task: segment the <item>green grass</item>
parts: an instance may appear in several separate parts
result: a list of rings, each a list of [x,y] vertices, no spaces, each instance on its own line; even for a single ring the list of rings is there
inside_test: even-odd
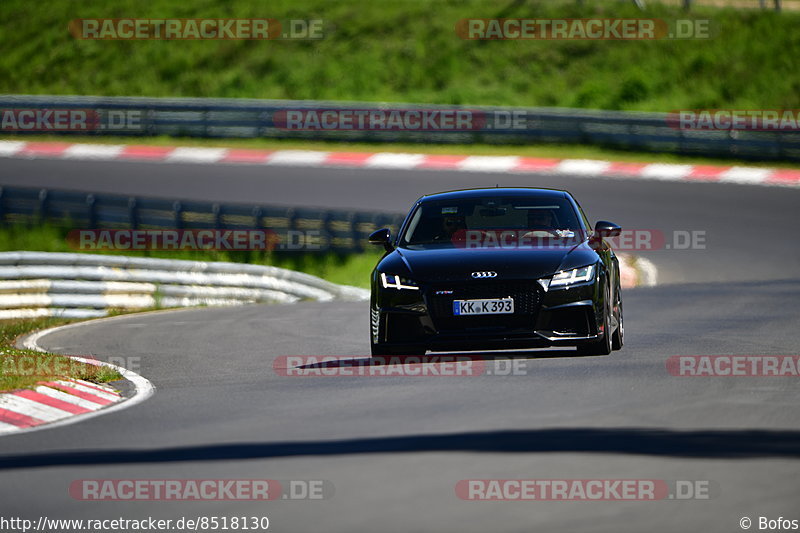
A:
[[[721,165],[756,166],[766,166],[784,168],[796,168],[798,163],[770,160],[741,160],[734,158],[687,156],[677,154],[657,152],[640,152],[587,145],[567,145],[555,144],[533,145],[445,144],[383,143],[365,143],[268,139],[264,138],[238,139],[179,138],[163,136],[139,138],[103,136],[26,135],[0,135],[0,140],[67,142],[99,144],[130,144],[164,146],[188,146],[257,149],[270,150],[316,150],[325,151],[419,153],[431,154],[513,156],[565,159],[593,159],[630,162]]]
[[[383,0],[378,2],[317,0],[276,0],[264,3],[251,0],[138,0],[56,1],[4,0],[0,16],[0,93],[277,98],[415,102],[436,104],[549,106],[658,111],[691,108],[800,108],[800,71],[795,67],[800,45],[800,13],[697,7],[689,16],[713,19],[716,37],[707,40],[657,41],[476,41],[458,39],[453,28],[460,18],[520,18],[653,17],[671,19],[688,16],[677,7],[650,2],[643,13],[629,1],[587,1],[580,7],[576,1],[538,0]],[[320,41],[106,41],[76,40],[66,31],[70,19],[91,17],[192,18],[215,17],[324,19],[326,38]]]
[[[121,379],[121,375],[116,371],[107,367],[85,364],[68,357],[24,349],[18,349],[13,345],[19,336],[38,330],[68,323],[68,320],[48,318],[0,321],[0,391],[4,391],[25,388],[33,388],[40,382],[66,378],[75,378],[99,383]]]
[[[344,284],[365,288],[369,287],[369,277],[372,269],[381,255],[382,248],[375,247],[359,254],[339,254],[327,252],[288,252],[205,250],[153,251],[149,250],[123,251],[87,251],[83,253],[95,253],[113,255],[126,255],[202,261],[220,261],[270,265],[308,273],[338,284]],[[0,251],[12,251],[21,250],[55,252],[81,252],[70,247],[67,241],[67,235],[69,228],[46,225],[0,225]]]

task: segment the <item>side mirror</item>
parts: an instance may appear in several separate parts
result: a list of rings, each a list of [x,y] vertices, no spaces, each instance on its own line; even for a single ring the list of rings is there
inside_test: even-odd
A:
[[[595,233],[597,237],[604,238],[615,237],[620,235],[621,231],[621,227],[616,224],[612,222],[604,221],[598,221],[595,226]]]
[[[382,228],[370,234],[367,241],[371,244],[379,245],[383,245],[386,251],[392,251],[393,247],[391,243],[391,231],[387,228]]]

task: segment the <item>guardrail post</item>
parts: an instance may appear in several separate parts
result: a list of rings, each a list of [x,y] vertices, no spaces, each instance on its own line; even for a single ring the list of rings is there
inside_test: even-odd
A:
[[[212,204],[212,209],[214,229],[220,230],[222,226],[221,211],[221,206],[217,203]]]
[[[95,196],[92,194],[88,194],[86,197],[86,201],[88,212],[87,217],[88,227],[92,229],[97,228],[97,221],[96,210],[95,206],[96,202]]]
[[[262,221],[263,211],[260,206],[255,206],[252,211],[252,215],[254,219],[253,229],[263,229],[263,225]]]
[[[783,138],[781,134],[777,134],[775,137],[776,148],[777,150],[777,155],[780,157],[785,157],[785,149],[783,141]],[[2,219],[1,215],[0,217],[0,221]]]
[[[174,221],[175,229],[182,229],[183,224],[182,223],[182,206],[180,201],[175,201],[173,204],[173,209]]]
[[[253,229],[256,230],[265,230],[262,219],[263,215],[263,209],[259,206],[254,206],[251,212],[253,217]],[[273,232],[269,231],[264,231],[266,247],[262,252],[271,252],[277,245],[274,240],[275,236]]]
[[[128,212],[129,224],[131,229],[138,229],[137,204],[135,196],[128,199]]]
[[[319,250],[328,249],[333,249],[334,236],[335,234],[332,227],[333,213],[327,210],[322,218],[322,231],[319,237],[320,239],[320,246]],[[305,243],[308,244],[309,239],[306,235],[305,239]]]
[[[148,109],[146,113],[147,120],[146,123],[146,127],[147,135],[159,135],[157,129],[154,123],[154,116],[156,112],[154,109]]]
[[[39,223],[44,223],[47,216],[46,210],[47,206],[48,193],[47,189],[40,189],[38,197],[38,210],[37,217]]]
[[[728,156],[735,156],[737,151],[736,142],[737,137],[738,133],[735,129],[731,129],[727,134],[727,141],[726,147]]]
[[[358,231],[357,216],[356,212],[350,212],[348,216],[350,226],[351,238],[353,243],[349,251],[362,252],[363,250],[363,243],[360,242],[360,235]]]
[[[297,230],[297,219],[298,219],[296,211],[294,208],[289,208],[286,215],[288,224],[287,225],[288,230],[292,231]]]

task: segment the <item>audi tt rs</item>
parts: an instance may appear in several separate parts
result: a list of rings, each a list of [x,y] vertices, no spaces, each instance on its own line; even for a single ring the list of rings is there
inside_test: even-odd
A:
[[[453,191],[423,196],[414,204],[395,236],[386,227],[371,234],[368,241],[386,249],[371,275],[370,330],[372,355],[423,355],[427,350],[446,351],[520,349],[554,346],[575,346],[581,355],[604,355],[622,347],[624,331],[618,260],[607,239],[620,234],[619,225],[599,220],[592,229],[578,202],[567,191],[527,188],[490,188]]]

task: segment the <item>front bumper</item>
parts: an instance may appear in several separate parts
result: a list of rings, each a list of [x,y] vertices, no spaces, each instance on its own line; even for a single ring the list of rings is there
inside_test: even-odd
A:
[[[534,280],[473,281],[465,282],[440,282],[420,285],[420,290],[406,291],[373,287],[371,331],[373,343],[392,348],[423,347],[435,351],[515,349],[556,346],[573,346],[596,340],[602,336],[603,300],[602,280],[599,275],[592,283],[546,291]],[[516,311],[512,314],[465,316],[453,316],[452,301],[458,299],[498,298],[513,297]]]

